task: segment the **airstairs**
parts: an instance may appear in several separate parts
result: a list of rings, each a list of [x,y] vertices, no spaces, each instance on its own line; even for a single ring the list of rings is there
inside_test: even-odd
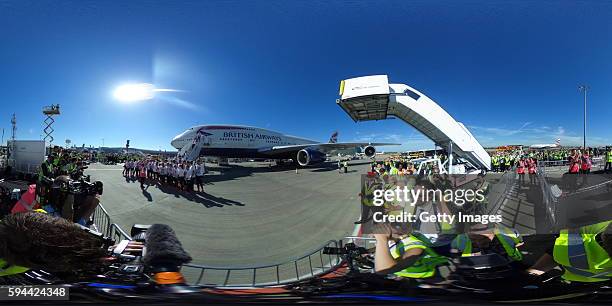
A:
[[[457,172],[457,167],[453,167],[453,155],[470,164],[474,169],[485,170],[491,170],[491,157],[473,135],[462,123],[457,121],[434,101],[421,92],[405,84],[389,84],[387,75],[374,75],[342,80],[340,86],[340,98],[336,103],[356,122],[361,121],[380,120],[392,118],[398,118],[410,125],[430,139],[438,146],[448,149],[449,157],[445,165],[447,172],[452,174]]]

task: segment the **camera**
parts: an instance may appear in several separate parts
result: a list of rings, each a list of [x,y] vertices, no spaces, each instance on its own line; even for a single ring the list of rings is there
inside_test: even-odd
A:
[[[103,184],[101,181],[89,182],[89,177],[81,177],[81,180],[70,180],[60,181],[60,190],[69,194],[78,195],[102,195],[103,191]]]

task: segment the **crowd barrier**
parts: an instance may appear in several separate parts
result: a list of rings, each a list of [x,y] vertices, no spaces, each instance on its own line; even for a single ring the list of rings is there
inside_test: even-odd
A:
[[[538,168],[544,168],[544,170],[547,170],[551,168],[562,167],[567,167],[569,170],[569,166],[570,162],[567,160],[557,160],[553,161],[543,160],[542,161],[538,161]],[[605,165],[605,162],[603,156],[596,156],[598,157],[593,157],[591,161],[592,162],[592,166],[591,170],[594,171],[603,170]]]
[[[194,264],[187,264],[183,266],[182,270],[191,285],[223,287],[242,287],[246,286],[253,287],[259,286],[280,285],[313,277],[326,273],[335,268],[341,263],[341,257],[337,255],[322,254],[325,247],[338,247],[341,242],[334,240],[330,240],[316,249],[301,256],[276,264],[239,267],[219,267]],[[113,223],[106,209],[100,203],[92,215],[93,229],[116,241],[126,239],[131,240],[130,236],[118,225]]]
[[[546,178],[546,166],[539,164],[542,162],[538,162],[537,173],[537,179],[541,189],[542,193],[542,202],[544,205],[546,212],[545,216],[550,227],[552,231],[558,230],[556,225],[558,220],[557,214],[558,214],[557,206],[558,200],[558,196],[553,195],[553,189],[548,182]]]
[[[92,216],[93,224],[93,229],[101,233],[105,236],[109,237],[117,241],[126,239],[131,240],[131,238],[121,227],[116,224],[111,222],[111,219],[108,213],[105,209],[101,203],[96,208]]]
[[[341,262],[341,257],[338,255],[322,254],[325,247],[339,247],[339,241],[331,240],[312,251],[299,257],[290,259],[284,262],[270,265],[262,265],[242,267],[219,267],[191,264],[184,265],[182,271],[189,279],[189,275],[198,275],[193,285],[204,286],[229,287],[251,287],[281,285],[310,278],[327,273],[338,266]]]

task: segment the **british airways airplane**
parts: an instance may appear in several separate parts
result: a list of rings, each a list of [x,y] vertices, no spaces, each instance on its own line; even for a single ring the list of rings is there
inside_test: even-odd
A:
[[[532,149],[551,149],[560,148],[561,146],[561,140],[559,139],[558,138],[554,144],[535,144],[530,146],[529,148]]]
[[[199,156],[209,156],[227,158],[255,158],[278,159],[291,159],[301,166],[311,165],[325,161],[327,153],[342,150],[360,148],[366,156],[371,157],[375,155],[376,151],[375,146],[400,145],[392,143],[373,143],[355,142],[341,143],[337,142],[337,131],[332,136],[327,144],[304,138],[286,135],[271,130],[249,126],[229,125],[202,125],[190,128],[178,135],[171,141],[171,145],[179,150],[179,154],[192,157],[187,159],[191,160]]]

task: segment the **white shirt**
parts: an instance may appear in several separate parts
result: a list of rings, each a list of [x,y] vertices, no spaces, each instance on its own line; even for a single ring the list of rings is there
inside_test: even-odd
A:
[[[196,173],[196,176],[203,176],[205,172],[205,168],[203,164],[199,164],[195,166],[197,167],[195,169]]]
[[[187,179],[191,179],[193,177],[194,171],[194,166],[190,166],[190,167],[186,169],[185,174],[185,178]]]

